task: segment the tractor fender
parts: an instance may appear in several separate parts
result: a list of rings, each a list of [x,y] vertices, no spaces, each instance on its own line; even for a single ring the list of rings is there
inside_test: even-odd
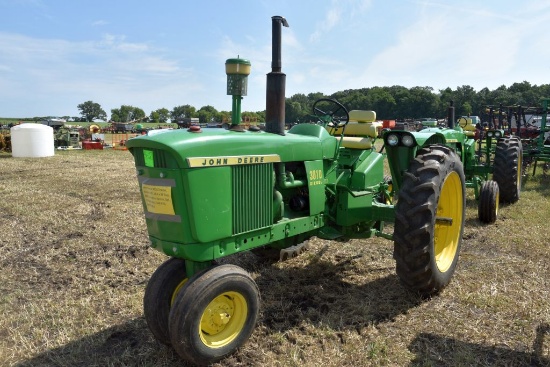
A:
[[[439,144],[446,145],[448,138],[440,131],[421,131],[419,132],[414,132],[412,133],[416,141],[418,148],[422,148],[430,145]]]
[[[401,186],[404,173],[408,170],[409,166],[419,150],[428,146],[435,145],[458,146],[462,141],[458,135],[460,132],[451,129],[429,128],[416,132],[388,130],[384,135],[385,148],[387,155],[389,167],[391,172],[394,190],[398,191]],[[391,146],[386,140],[392,135],[396,135],[398,140],[398,145]],[[414,140],[411,145],[403,143],[406,135],[412,136]]]

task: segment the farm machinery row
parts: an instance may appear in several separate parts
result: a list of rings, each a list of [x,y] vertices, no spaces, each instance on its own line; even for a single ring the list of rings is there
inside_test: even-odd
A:
[[[333,99],[319,99],[311,109],[317,123],[298,124],[285,131],[285,92],[286,76],[281,70],[281,29],[288,24],[284,17],[276,16],[272,19],[272,71],[267,74],[266,107],[266,129],[245,129],[239,125],[241,101],[246,92],[251,63],[241,58],[226,60],[226,71],[228,82],[227,93],[233,98],[232,119],[235,123],[228,129],[202,129],[198,126],[175,130],[153,131],[129,140],[127,146],[134,158],[151,247],[171,257],[151,275],[144,294],[144,314],[149,328],[158,341],[173,347],[182,358],[197,364],[208,364],[223,358],[244,344],[252,333],[259,317],[260,297],[258,288],[252,276],[239,266],[217,263],[220,258],[265,247],[296,252],[313,236],[325,239],[364,239],[377,236],[392,240],[397,274],[404,286],[424,296],[436,295],[449,283],[457,265],[464,226],[467,188],[472,188],[479,203],[479,217],[484,223],[496,220],[499,201],[516,202],[520,191],[521,141],[497,129],[487,132],[484,145],[486,152],[483,156],[476,151],[473,120],[465,118],[455,125],[454,108],[449,106],[449,126],[445,128],[428,127],[418,132],[387,130],[380,139],[375,111],[349,110]],[[384,171],[387,163],[392,178]]]
[[[550,127],[548,124],[548,106],[550,99],[541,99],[541,105],[536,107],[514,106],[488,106],[486,109],[487,122],[485,126],[503,129],[508,136],[515,136],[521,140],[523,145],[523,165],[524,173],[529,166],[533,166],[533,175],[535,175],[539,161],[543,163],[543,168],[545,175],[550,169]]]

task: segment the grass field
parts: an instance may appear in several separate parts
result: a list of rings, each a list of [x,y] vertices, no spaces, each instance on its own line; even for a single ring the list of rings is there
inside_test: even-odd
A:
[[[305,254],[284,262],[271,262],[247,252],[229,260],[251,272],[260,289],[262,299],[259,323],[248,344],[217,366],[550,366],[550,177],[539,176],[525,179],[520,201],[514,205],[501,207],[497,224],[481,225],[477,219],[477,206],[471,191],[468,196],[466,225],[458,269],[449,286],[439,295],[431,299],[421,299],[402,288],[395,273],[391,242],[380,238],[336,243],[313,238]],[[167,257],[149,248],[142,207],[133,161],[128,151],[57,151],[53,157],[35,159],[13,158],[8,153],[0,155],[0,366],[185,366],[170,348],[157,343],[149,331],[143,318],[142,299],[145,286],[150,276]]]

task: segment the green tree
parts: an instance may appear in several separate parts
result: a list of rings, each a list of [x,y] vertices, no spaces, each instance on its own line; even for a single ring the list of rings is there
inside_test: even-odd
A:
[[[285,119],[286,123],[295,123],[300,121],[305,113],[302,108],[302,105],[298,102],[287,100],[285,104]]]
[[[123,105],[117,109],[111,109],[111,120],[117,122],[130,122],[144,119],[146,116],[144,111],[140,108],[128,105]]]
[[[370,90],[368,97],[373,110],[377,112],[377,117],[380,119],[390,119],[394,116],[397,104],[395,100],[392,95],[388,91],[386,86],[385,88],[379,87],[375,87]]]
[[[430,87],[414,87],[410,89],[410,95],[411,101],[416,108],[415,109],[412,116],[413,118],[430,117],[438,117],[442,116],[438,112],[439,102],[439,98],[433,93],[433,89]]]
[[[90,122],[95,119],[99,119],[106,120],[107,118],[106,112],[101,108],[100,104],[96,103],[92,101],[87,101],[80,104],[76,107],[80,110],[81,117],[86,120],[84,121]]]
[[[150,120],[155,123],[166,123],[170,116],[170,112],[168,109],[164,108],[160,108],[151,112],[150,116]]]
[[[258,116],[258,121],[261,122],[265,122],[266,118],[266,114],[265,110],[263,111],[256,111],[256,113]]]
[[[217,110],[213,107],[208,105],[200,108],[197,112],[199,118],[199,122],[204,124],[205,123],[209,123],[216,120],[217,119],[219,114]]]
[[[181,121],[185,118],[197,117],[195,107],[188,105],[183,105],[175,107],[174,107],[170,113],[170,118],[172,122]]]
[[[215,122],[225,123],[229,123],[231,119],[232,112],[230,111],[220,111],[218,115],[218,120]]]
[[[470,103],[466,101],[462,105],[462,115],[468,116],[472,115],[472,107]]]

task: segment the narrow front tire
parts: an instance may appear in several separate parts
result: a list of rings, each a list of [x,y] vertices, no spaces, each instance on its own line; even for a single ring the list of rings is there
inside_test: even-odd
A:
[[[178,292],[188,279],[186,273],[185,261],[181,259],[171,258],[160,265],[151,277],[145,289],[143,305],[144,305],[144,313],[145,319],[150,330],[157,340],[164,344],[171,345],[169,334],[168,320],[171,307]]]
[[[169,321],[170,336],[173,348],[181,357],[198,365],[207,365],[215,362],[232,353],[245,343],[252,333],[256,324],[259,312],[260,297],[257,285],[247,272],[238,266],[227,264],[214,267],[197,274],[190,279],[188,284],[179,292],[170,312]]]
[[[495,222],[498,216],[499,200],[499,187],[496,181],[491,180],[483,182],[481,187],[478,205],[478,216],[479,220],[483,223],[490,224]]]

